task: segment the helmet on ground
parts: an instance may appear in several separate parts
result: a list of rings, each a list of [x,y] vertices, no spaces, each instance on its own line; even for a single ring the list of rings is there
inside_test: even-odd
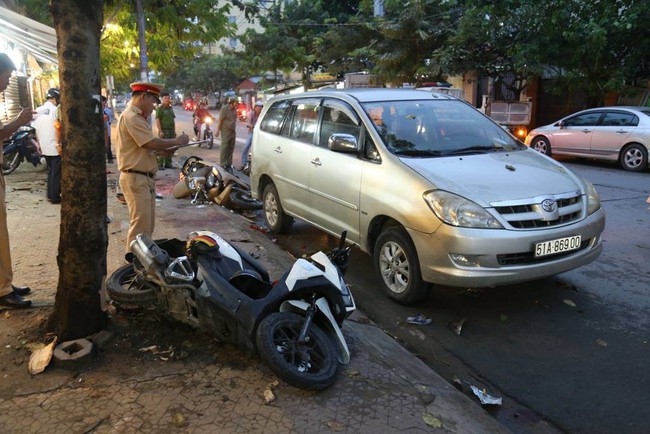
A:
[[[60,100],[60,90],[57,88],[50,88],[47,92],[46,94],[46,98],[49,99],[54,98],[58,100],[59,98]]]
[[[191,258],[196,258],[198,254],[211,252],[218,253],[219,248],[218,243],[214,236],[214,234],[208,231],[193,231],[188,236],[186,243],[187,256]]]

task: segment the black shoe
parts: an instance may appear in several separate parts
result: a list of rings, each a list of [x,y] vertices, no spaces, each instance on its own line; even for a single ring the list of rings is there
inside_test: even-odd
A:
[[[20,296],[24,296],[30,293],[31,291],[32,290],[28,287],[19,287],[12,285],[13,292],[18,295]]]
[[[26,300],[16,293],[13,292],[0,298],[0,306],[19,309],[20,308],[27,308],[31,307],[32,303],[30,300]]]

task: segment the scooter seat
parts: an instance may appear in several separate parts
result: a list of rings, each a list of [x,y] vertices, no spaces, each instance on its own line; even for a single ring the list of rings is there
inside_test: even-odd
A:
[[[229,283],[253,299],[259,299],[263,298],[268,294],[272,287],[272,284],[264,280],[257,271],[250,269],[242,269],[234,273],[229,279]]]

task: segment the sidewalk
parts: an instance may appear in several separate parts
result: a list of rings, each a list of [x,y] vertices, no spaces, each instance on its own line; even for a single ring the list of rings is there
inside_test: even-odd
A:
[[[118,312],[111,320],[110,330],[115,337],[90,365],[75,373],[51,366],[42,374],[29,378],[26,359],[23,364],[25,378],[12,390],[0,386],[0,433],[68,432],[75,433],[290,433],[413,433],[424,432],[491,433],[508,432],[475,402],[457,390],[367,319],[362,312],[357,312],[345,324],[344,331],[351,350],[351,363],[341,368],[338,379],[332,387],[322,392],[308,392],[285,385],[254,355],[245,354],[233,347],[223,345],[186,327],[147,314]],[[178,170],[159,171],[157,185],[164,198],[158,201],[155,237],[185,237],[190,230],[211,229],[256,256],[268,268],[272,278],[277,278],[292,265],[293,259],[264,234],[250,228],[250,222],[240,215],[215,205],[193,207],[188,200],[175,200],[170,192],[178,177]],[[116,200],[113,187],[117,173],[109,175],[108,203],[110,215],[108,265],[109,274],[122,264],[127,224],[126,206]],[[46,314],[53,303],[53,291],[42,290],[33,295],[40,311],[13,311],[8,318],[0,315],[0,329],[3,335],[25,336],[12,329],[12,320]],[[24,216],[25,231],[38,226],[38,219],[51,212],[52,206],[45,201],[36,201]],[[28,237],[11,232],[12,245],[30,242]],[[265,400],[266,390],[271,390],[275,399],[268,404]],[[32,284],[23,277],[19,283]]]

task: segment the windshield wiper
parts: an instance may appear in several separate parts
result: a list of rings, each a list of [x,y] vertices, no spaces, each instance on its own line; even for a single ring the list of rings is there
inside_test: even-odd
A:
[[[492,151],[505,151],[505,148],[501,146],[497,146],[491,145],[493,146],[473,146],[460,149],[456,150],[451,150],[445,153],[445,155],[457,155],[486,153]]]
[[[442,155],[442,152],[438,150],[421,150],[414,149],[410,150],[395,150],[394,153],[395,155],[412,156],[438,156]]]

